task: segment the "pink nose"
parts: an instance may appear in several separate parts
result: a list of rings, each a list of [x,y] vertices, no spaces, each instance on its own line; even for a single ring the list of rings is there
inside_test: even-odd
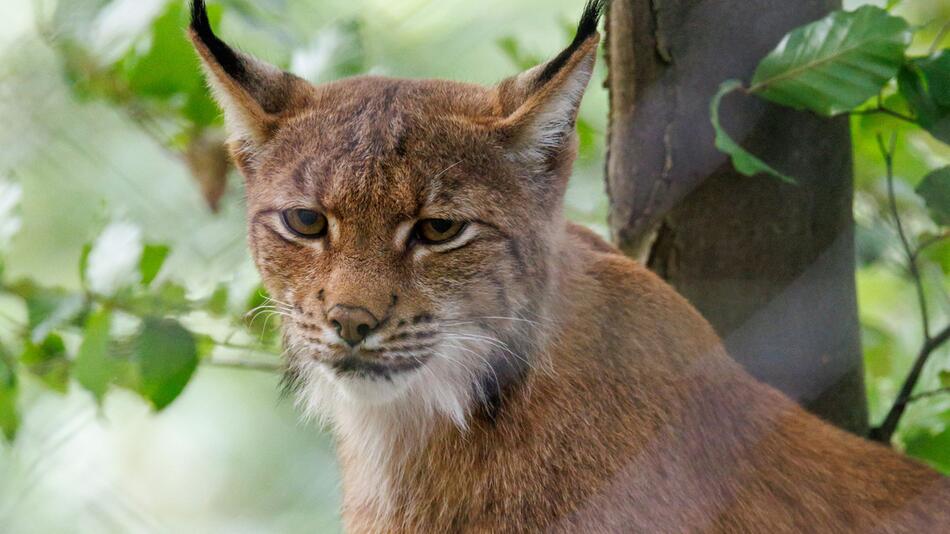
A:
[[[330,311],[327,316],[332,327],[336,330],[337,334],[351,346],[355,346],[366,338],[378,325],[378,320],[367,310],[361,307],[345,305],[335,305]]]

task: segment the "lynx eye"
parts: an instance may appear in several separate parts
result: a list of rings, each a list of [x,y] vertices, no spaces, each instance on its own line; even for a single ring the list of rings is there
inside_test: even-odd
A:
[[[282,212],[282,219],[285,226],[293,233],[301,237],[311,239],[317,238],[323,236],[326,232],[328,224],[327,218],[322,214],[313,210],[303,209],[290,209]]]
[[[425,244],[437,244],[444,243],[454,238],[459,235],[466,225],[464,222],[454,221],[442,219],[424,219],[417,223],[414,230],[414,237],[419,241]]]

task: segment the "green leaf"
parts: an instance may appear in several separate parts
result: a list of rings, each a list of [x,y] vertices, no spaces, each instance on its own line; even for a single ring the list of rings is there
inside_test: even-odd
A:
[[[218,286],[206,302],[205,306],[210,313],[221,316],[228,314],[229,294],[228,286],[222,284]]]
[[[0,431],[8,441],[13,441],[16,435],[20,421],[19,413],[17,409],[18,384],[16,374],[12,364],[12,360],[2,347],[0,347]]]
[[[68,392],[70,363],[67,357],[65,346],[61,337],[56,334],[49,334],[39,345],[28,341],[20,360],[27,369],[43,381],[45,385],[54,391],[62,393]]]
[[[170,2],[165,12],[153,22],[151,34],[151,46],[143,56],[134,49],[119,66],[119,71],[124,73],[128,80],[129,89],[137,96],[170,103],[173,107],[199,129],[220,122],[220,112],[208,93],[197,57],[185,33],[188,17],[181,2]],[[221,17],[221,6],[208,6],[209,17],[213,26],[217,26]]]
[[[936,266],[942,271],[944,275],[950,275],[950,240],[939,238],[936,234],[924,233],[918,239],[918,243],[938,239],[921,251],[919,255],[922,261]]]
[[[90,254],[92,250],[92,243],[85,243],[82,248],[79,263],[79,270],[80,280],[83,286],[85,286],[87,279],[88,259]]]
[[[101,402],[110,384],[114,382],[119,372],[120,362],[110,356],[110,338],[111,312],[107,309],[103,308],[89,315],[83,332],[84,336],[76,359],[73,364],[73,374],[79,384],[92,393],[97,402]]]
[[[55,329],[80,317],[85,307],[85,300],[82,295],[69,293],[63,289],[42,287],[29,280],[23,280],[12,285],[10,290],[25,301],[27,308],[28,325],[31,331],[30,339],[32,343],[39,343],[43,340]]]
[[[169,247],[162,245],[147,245],[144,246],[142,256],[139,263],[139,271],[141,275],[141,283],[146,286],[150,284],[156,277],[164,263],[169,253]]]
[[[146,318],[137,337],[135,351],[132,360],[137,372],[138,380],[137,389],[142,396],[149,400],[157,410],[163,409],[177,398],[189,381],[198,364],[198,355],[196,343],[192,334],[174,319]]]
[[[177,94],[188,93],[200,82],[201,70],[195,70],[196,64],[194,51],[186,39],[184,29],[186,21],[182,2],[171,2],[163,14],[156,19],[152,27],[150,47],[146,55],[129,57],[132,66],[129,72],[129,88],[138,95],[159,98],[168,98]]]
[[[945,388],[950,388],[950,370],[941,370],[938,375],[941,386]]]
[[[945,166],[926,175],[916,188],[916,192],[924,199],[929,210],[936,223],[943,225],[950,225],[950,166]]]
[[[711,123],[715,131],[715,146],[721,151],[729,155],[736,170],[747,176],[753,176],[759,173],[769,174],[789,183],[797,183],[793,178],[778,171],[744,149],[729,136],[720,124],[719,109],[722,98],[727,94],[742,87],[740,80],[728,80],[720,84],[719,89],[711,101],[710,106]]]
[[[950,474],[950,427],[938,433],[932,433],[924,429],[915,429],[902,438],[905,444],[905,450],[907,454],[918,458],[946,474]]]
[[[194,307],[191,301],[187,298],[186,289],[180,285],[170,281],[166,281],[157,287],[151,287],[147,290],[135,289],[126,289],[115,295],[114,300],[127,312],[140,316],[157,316],[175,313],[183,313],[191,311]]]
[[[945,143],[950,143],[950,50],[944,50],[928,58],[920,58],[905,62],[898,75],[898,84],[900,92],[906,99],[918,123],[933,136]]]
[[[943,49],[928,57],[914,60],[915,65],[921,70],[927,82],[928,89],[932,97],[938,105],[945,108],[950,107],[950,49]]]
[[[896,75],[903,62],[905,51],[911,40],[912,34],[906,21],[874,6],[864,6],[853,12],[836,11],[820,20],[796,29],[785,36],[776,48],[760,62],[754,74],[749,91],[777,103],[798,109],[805,109],[828,116],[852,110],[878,93],[886,83]]]

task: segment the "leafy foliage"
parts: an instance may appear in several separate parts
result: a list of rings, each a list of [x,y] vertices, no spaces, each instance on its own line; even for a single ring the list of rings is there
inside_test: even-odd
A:
[[[932,172],[925,177],[916,188],[916,192],[923,198],[937,224],[946,226],[950,224],[950,165]]]
[[[0,345],[0,430],[7,440],[13,440],[19,426],[19,414],[17,408],[18,380],[12,360]]]
[[[911,40],[912,34],[906,21],[874,6],[865,6],[853,12],[837,11],[818,21],[793,30],[759,63],[748,90],[737,80],[724,81],[711,102],[711,119],[716,135],[716,145],[719,150],[729,155],[736,170],[747,176],[766,173],[787,182],[795,182],[793,178],[774,169],[745,150],[729,136],[720,124],[718,110],[720,102],[725,95],[739,89],[779,104],[798,109],[806,109],[825,116],[830,116],[853,110],[879,93],[888,82],[897,75],[905,61],[904,54]]]
[[[43,287],[28,279],[8,284],[0,278],[0,294],[19,299],[25,309],[25,322],[21,331],[19,358],[14,358],[0,341],[0,429],[8,439],[13,439],[19,424],[18,399],[19,374],[28,373],[52,391],[65,393],[73,380],[101,403],[111,388],[120,387],[136,392],[157,410],[166,408],[183,392],[200,363],[214,363],[213,353],[219,346],[240,347],[250,352],[274,353],[276,324],[257,324],[242,308],[235,317],[227,304],[229,293],[226,287],[220,287],[209,296],[197,299],[188,297],[183,287],[171,281],[156,283],[170,250],[166,245],[144,244],[136,262],[130,264],[135,273],[126,273],[90,268],[88,263],[99,254],[96,247],[110,247],[108,240],[100,239],[83,247],[82,261],[78,267],[85,287],[75,291]],[[215,339],[185,326],[184,319],[197,310],[226,320],[233,325],[232,335],[260,341],[242,345]],[[120,281],[120,285],[107,293],[98,293],[90,287],[112,287],[89,277],[96,273]],[[265,305],[268,299],[258,287],[245,300],[253,307]],[[73,349],[64,341],[67,336],[79,336],[78,348]],[[117,327],[117,323],[138,324],[133,331]]]
[[[950,143],[950,51],[944,50],[930,57],[911,59],[905,62],[898,77],[900,93],[907,101],[910,108],[915,114],[917,123],[942,142]]]
[[[794,30],[785,36],[775,49],[761,60],[753,76],[749,91],[773,102],[798,109],[807,109],[822,115],[830,116],[851,110],[877,94],[884,85],[896,75],[904,60],[904,53],[912,38],[907,21],[873,6],[865,6],[853,12],[837,11],[820,20]]]
[[[143,322],[142,327],[135,340],[135,351],[131,361],[134,366],[137,390],[159,410],[171,403],[183,391],[198,363],[198,353],[194,336],[177,321],[173,319],[159,319],[148,317]]]
[[[710,105],[711,121],[715,131],[715,146],[721,151],[730,155],[735,169],[745,175],[750,176],[760,173],[767,173],[789,183],[795,183],[794,179],[776,170],[744,149],[727,134],[721,123],[719,113],[720,103],[723,97],[741,87],[741,80],[728,80],[720,85],[719,90],[713,98]]]
[[[98,402],[102,401],[111,383],[115,382],[119,375],[121,363],[110,355],[110,330],[112,317],[110,310],[103,308],[89,315],[83,330],[83,340],[73,366],[73,373],[78,383],[91,392]]]
[[[710,103],[710,113],[718,149],[730,156],[736,171],[748,176],[764,173],[788,182],[793,179],[755,157],[730,138],[720,124],[719,109],[723,96],[738,90],[784,106],[810,111],[826,117],[849,112],[861,117],[854,135],[857,151],[862,149],[861,144],[869,133],[884,160],[886,193],[877,192],[871,224],[890,227],[873,235],[859,225],[858,248],[866,265],[895,260],[890,250],[897,243],[902,276],[908,276],[918,298],[924,338],[917,360],[926,363],[936,349],[938,335],[929,330],[934,297],[946,309],[950,303],[944,280],[950,272],[950,247],[945,241],[950,235],[950,165],[928,171],[914,189],[930,215],[918,211],[915,225],[902,220],[901,210],[908,202],[895,191],[894,165],[897,158],[897,137],[924,130],[941,142],[950,142],[950,50],[936,50],[936,41],[926,57],[910,57],[906,55],[914,31],[906,21],[874,6],[865,6],[852,12],[836,11],[822,19],[791,31],[759,64],[747,89],[739,80],[724,81]],[[937,408],[926,426],[911,427],[900,437],[909,452],[923,456],[940,469],[950,469],[950,422],[945,409]],[[877,437],[889,440],[908,403],[941,407],[939,398],[950,393],[944,385],[945,371],[921,378],[908,378],[900,393],[903,397],[892,403],[883,424],[875,429]],[[900,376],[907,371],[894,369],[892,354],[900,348],[887,328],[866,322],[862,327],[869,376]],[[882,403],[875,390],[871,392],[872,405]],[[885,132],[892,138],[889,147],[883,142]],[[932,298],[925,293],[928,288],[937,294]],[[936,276],[936,284],[927,282]],[[940,332],[950,331],[948,324]]]

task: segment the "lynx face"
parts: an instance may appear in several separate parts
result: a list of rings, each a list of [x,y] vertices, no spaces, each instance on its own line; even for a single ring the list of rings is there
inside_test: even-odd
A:
[[[481,90],[451,84],[360,78],[315,89],[321,108],[301,115],[278,133],[271,147],[259,153],[259,167],[248,184],[250,244],[269,292],[286,307],[285,338],[294,369],[306,373],[317,370],[355,401],[383,402],[412,388],[433,388],[433,380],[461,380],[468,384],[486,372],[492,358],[516,357],[507,353],[509,334],[534,315],[529,302],[530,289],[521,281],[528,271],[543,270],[535,242],[545,240],[543,224],[551,222],[525,179],[491,131],[478,125]]]
[[[232,132],[232,153],[246,179],[250,247],[266,286],[282,314],[290,383],[303,390],[308,404],[323,404],[327,399],[366,405],[392,405],[407,399],[453,417],[459,424],[476,401],[488,402],[533,364],[532,348],[543,341],[549,278],[557,258],[548,253],[563,233],[560,204],[575,154],[574,122],[580,98],[591,74],[597,42],[596,20],[556,59],[491,88],[448,82],[359,77],[316,87],[232,50],[211,33],[202,2],[195,2],[192,36]]]

